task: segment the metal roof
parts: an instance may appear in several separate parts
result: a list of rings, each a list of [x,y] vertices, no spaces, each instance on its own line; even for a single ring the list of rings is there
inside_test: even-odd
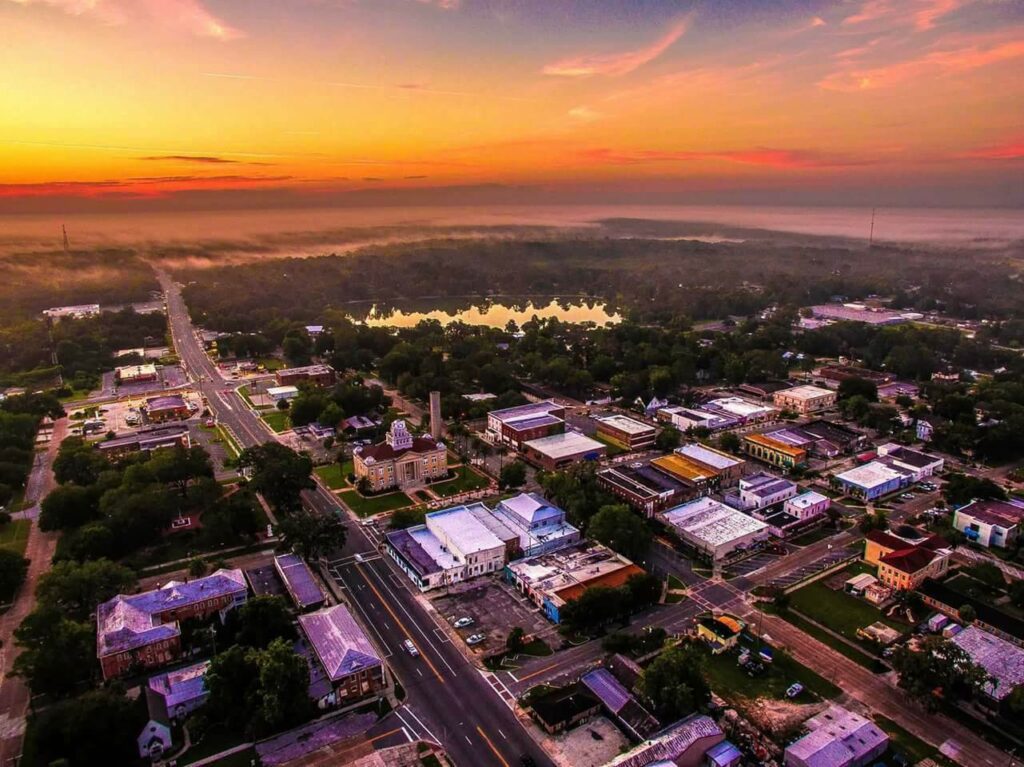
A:
[[[346,606],[337,605],[298,617],[300,625],[332,682],[366,669],[381,666],[382,661],[366,635],[356,622]]]

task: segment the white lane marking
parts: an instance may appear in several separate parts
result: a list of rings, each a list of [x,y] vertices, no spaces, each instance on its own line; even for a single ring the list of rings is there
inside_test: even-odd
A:
[[[410,706],[406,706],[406,712],[415,719],[425,733],[431,737],[435,743],[440,743],[440,742],[434,733],[427,727]]]
[[[503,738],[507,740],[507,737],[500,728],[497,731]]]
[[[394,602],[406,615],[414,627],[421,634],[425,641],[434,651],[437,655],[439,659],[449,670],[453,676],[457,676],[457,670],[450,665],[432,640],[430,635],[422,628],[417,620],[410,612],[403,603],[392,590],[387,583],[373,567],[366,567],[365,570],[375,575],[382,588],[390,595]]]

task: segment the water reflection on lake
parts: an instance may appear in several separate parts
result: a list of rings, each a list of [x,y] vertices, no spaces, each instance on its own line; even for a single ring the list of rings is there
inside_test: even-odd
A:
[[[408,305],[392,306],[373,305],[363,320],[367,325],[383,327],[412,327],[424,320],[438,320],[443,326],[456,322],[500,328],[505,328],[510,320],[514,320],[519,326],[535,317],[542,319],[555,318],[568,323],[592,322],[599,326],[621,323],[622,316],[604,302],[589,302],[578,299],[551,299],[546,305],[543,300],[519,302],[485,302],[475,305],[462,304],[458,306],[440,307],[435,303],[433,307]]]

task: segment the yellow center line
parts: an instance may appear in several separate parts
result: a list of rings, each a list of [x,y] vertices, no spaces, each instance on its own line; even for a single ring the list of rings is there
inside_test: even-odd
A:
[[[445,681],[429,658],[424,652],[405,625],[391,607],[380,592],[368,578],[363,574],[358,563],[355,569],[373,592],[387,611],[413,644],[439,681],[444,685]]]
[[[490,738],[486,734],[482,728],[478,725],[476,729],[480,735],[501,763],[503,767],[509,767],[509,763],[504,758],[496,748]]]
[[[402,728],[396,728],[392,730],[376,736],[369,739],[369,743],[373,743],[377,741],[391,736],[400,732],[402,732]]]

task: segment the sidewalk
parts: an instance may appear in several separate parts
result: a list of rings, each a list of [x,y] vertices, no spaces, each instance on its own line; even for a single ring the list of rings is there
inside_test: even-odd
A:
[[[19,653],[13,639],[13,632],[35,606],[35,590],[39,579],[51,566],[58,538],[55,532],[45,533],[40,531],[36,521],[39,503],[55,486],[52,465],[58,449],[67,432],[68,422],[65,417],[54,423],[53,434],[41,461],[35,464],[27,484],[25,497],[33,502],[32,510],[26,511],[25,517],[32,520],[25,553],[30,562],[25,582],[20,589],[10,609],[0,619],[0,716],[0,765],[6,765],[20,755],[30,695],[29,689],[21,678],[9,676],[14,661]]]

